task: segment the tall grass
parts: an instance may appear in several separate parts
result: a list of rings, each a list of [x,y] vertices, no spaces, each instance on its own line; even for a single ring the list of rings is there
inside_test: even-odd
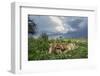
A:
[[[88,58],[88,45],[87,41],[82,39],[83,40],[77,39],[64,39],[50,40],[46,39],[45,41],[43,38],[33,39],[35,38],[28,38],[28,60],[48,60],[63,59],[75,59],[84,58]],[[53,42],[68,43],[74,43],[79,46],[78,48],[70,51],[66,53],[58,53],[60,54],[52,53],[50,54],[48,53],[49,43],[53,43]]]

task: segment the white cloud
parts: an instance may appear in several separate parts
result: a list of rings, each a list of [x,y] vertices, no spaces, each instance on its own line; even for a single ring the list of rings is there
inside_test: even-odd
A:
[[[54,27],[57,32],[64,32],[65,30],[63,22],[63,20],[62,20],[58,17],[53,16],[49,16],[49,17],[52,23],[53,22],[55,24]]]
[[[81,16],[81,18],[79,17],[70,17],[56,16],[30,16],[31,20],[32,18],[36,24],[37,24],[39,32],[45,31],[49,33],[52,32],[57,33],[57,32],[61,33],[65,33],[72,32],[79,30],[81,28],[76,28],[74,27],[78,26],[82,28],[84,27],[84,22],[86,22],[87,22],[85,18],[85,21],[84,20]],[[83,21],[83,23],[79,24],[80,25],[75,25],[75,22],[73,21],[77,20],[78,18],[79,20],[82,19]],[[72,24],[67,23],[69,22]]]
[[[56,32],[65,33],[69,32],[70,31],[76,31],[76,29],[74,29],[69,25],[65,22],[65,17],[61,17],[57,16],[59,17],[55,16],[49,16],[49,17],[51,21],[54,25],[53,29],[54,27],[56,31]]]

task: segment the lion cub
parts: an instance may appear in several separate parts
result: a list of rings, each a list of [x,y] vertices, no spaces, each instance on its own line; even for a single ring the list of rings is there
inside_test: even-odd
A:
[[[74,44],[76,43],[67,43],[69,44],[61,43],[53,43],[49,44],[49,53],[48,51],[49,54],[54,53],[60,53],[64,52],[65,53],[71,50],[73,50],[77,48],[79,48]]]

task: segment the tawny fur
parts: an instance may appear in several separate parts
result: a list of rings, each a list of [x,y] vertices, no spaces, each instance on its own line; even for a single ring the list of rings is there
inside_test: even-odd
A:
[[[64,52],[65,53],[71,50],[73,50],[77,48],[77,46],[73,43],[67,43],[69,44],[61,43],[63,44],[59,43],[51,43],[49,46],[49,53],[48,51],[49,54],[54,53],[63,53]]]

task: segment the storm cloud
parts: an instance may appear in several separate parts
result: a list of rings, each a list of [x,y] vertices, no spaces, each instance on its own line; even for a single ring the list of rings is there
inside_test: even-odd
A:
[[[54,34],[54,36],[58,35],[68,38],[74,38],[87,37],[88,33],[88,17],[73,16],[44,16],[40,15],[42,16],[37,15],[39,16],[35,15],[29,15],[29,18],[34,21],[35,25],[36,24],[38,32],[37,30],[37,34],[39,34],[43,32],[47,33],[48,35],[53,36]]]

